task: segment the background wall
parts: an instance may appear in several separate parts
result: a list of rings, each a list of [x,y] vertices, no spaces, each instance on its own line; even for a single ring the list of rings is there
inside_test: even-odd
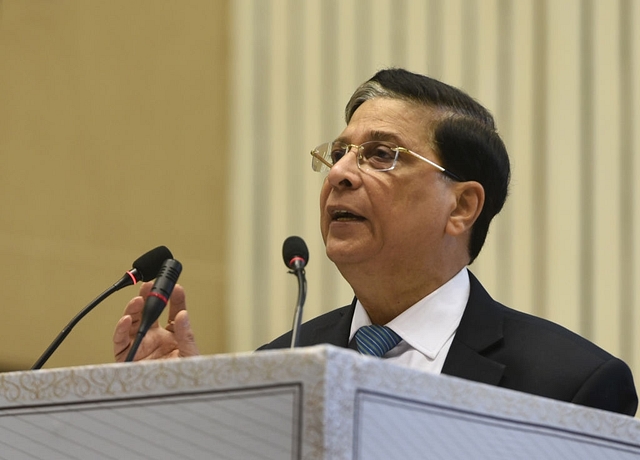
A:
[[[204,351],[225,351],[224,321],[225,197],[227,193],[228,87],[228,10],[225,2],[191,1],[186,5],[176,1],[5,1],[0,2],[0,245],[3,322],[0,364],[4,369],[30,367],[72,317],[125,273],[137,257],[157,245],[166,245],[185,266],[180,280],[189,290],[189,301],[206,307],[193,310],[193,320]],[[131,287],[117,293],[85,317],[50,360],[46,367],[65,366],[112,361],[111,338],[113,327],[137,288]]]
[[[296,296],[296,279],[287,273],[281,258],[281,242],[292,233],[304,237],[310,249],[306,319],[351,301],[351,291],[325,257],[318,227],[318,194],[322,177],[311,172],[309,149],[341,132],[343,107],[354,88],[380,68],[399,65],[464,88],[492,111],[511,154],[513,166],[512,192],[506,207],[494,223],[485,250],[471,267],[497,299],[513,307],[552,319],[584,335],[631,364],[637,376],[640,369],[640,285],[640,186],[633,182],[640,172],[640,2],[633,0],[236,0],[229,2],[191,1],[34,1],[0,0],[0,237],[6,337],[0,360],[6,367],[29,367],[69,319],[83,306],[122,274],[137,256],[158,244],[166,244],[186,267],[180,281],[188,288],[190,310],[203,353],[250,350],[290,328]],[[111,360],[111,331],[134,287],[109,299],[79,324],[48,365],[66,366]]]

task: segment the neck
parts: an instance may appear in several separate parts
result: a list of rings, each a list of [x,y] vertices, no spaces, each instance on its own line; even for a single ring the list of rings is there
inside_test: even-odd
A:
[[[438,270],[432,273],[428,271],[422,271],[407,273],[399,273],[393,270],[376,270],[364,271],[360,268],[355,270],[348,267],[340,267],[340,271],[353,289],[356,296],[367,312],[373,324],[384,325],[453,278],[466,264],[453,266],[453,263],[450,268]]]

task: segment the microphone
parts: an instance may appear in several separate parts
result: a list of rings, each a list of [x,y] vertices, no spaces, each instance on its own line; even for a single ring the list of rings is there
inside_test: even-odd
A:
[[[142,340],[151,326],[159,317],[168,302],[172,292],[177,282],[182,270],[182,264],[178,261],[171,258],[165,260],[157,276],[157,278],[151,290],[146,299],[138,332],[125,361],[128,362],[132,361]]]
[[[173,256],[166,246],[159,246],[144,254],[134,261],[132,265],[133,268],[125,273],[119,280],[97,297],[80,311],[62,330],[56,338],[31,368],[33,371],[41,368],[70,332],[75,325],[95,307],[110,295],[127,286],[133,285],[140,281],[148,281],[156,277],[163,261]]]
[[[298,280],[298,296],[292,329],[292,335],[291,348],[299,347],[299,329],[301,324],[303,308],[306,296],[307,286],[304,267],[308,264],[309,254],[308,249],[303,239],[297,236],[290,236],[283,242],[283,258],[286,266],[290,269],[289,273],[296,275]]]
[[[126,272],[120,280],[113,285],[118,290],[130,285],[133,285],[140,281],[146,282],[156,278],[164,261],[173,257],[169,249],[164,246],[158,246],[138,258],[132,265],[132,270]]]
[[[283,258],[287,267],[295,271],[304,269],[309,259],[309,254],[308,249],[303,239],[297,236],[290,236],[283,242]]]

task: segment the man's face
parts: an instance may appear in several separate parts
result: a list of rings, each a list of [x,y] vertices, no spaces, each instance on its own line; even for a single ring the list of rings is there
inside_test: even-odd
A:
[[[455,206],[455,197],[451,189],[452,183],[436,168],[408,154],[400,153],[396,168],[388,172],[362,171],[357,166],[354,148],[331,168],[323,185],[320,196],[321,214],[321,229],[328,257],[342,270],[354,267],[374,273],[384,270],[396,273],[414,273],[419,276],[433,270],[446,248],[447,239],[445,229],[450,212]],[[439,161],[430,145],[428,124],[432,116],[430,109],[407,102],[393,99],[379,98],[364,102],[354,114],[350,122],[337,139],[346,143],[359,145],[373,139],[391,141],[438,163]]]

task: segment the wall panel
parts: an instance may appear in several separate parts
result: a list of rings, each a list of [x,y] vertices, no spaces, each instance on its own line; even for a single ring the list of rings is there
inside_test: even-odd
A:
[[[558,2],[548,2],[546,12],[547,35],[545,52],[547,61],[546,70],[546,131],[543,177],[547,199],[544,204],[546,229],[547,254],[559,254],[564,260],[579,261],[580,237],[579,205],[580,201],[580,174],[576,166],[580,164],[580,120],[579,113],[580,101],[579,68],[580,48],[580,23],[576,21],[567,22],[566,18],[579,18],[579,0]],[[547,291],[545,313],[551,319],[575,330],[578,326],[579,312],[579,270],[571,269],[565,264],[560,264],[550,257],[545,257],[544,274]]]
[[[24,369],[32,365],[58,333],[80,309],[119,278],[137,257],[160,243],[169,247],[185,267],[180,280],[188,289],[193,319],[203,352],[223,351],[226,344],[224,326],[225,276],[226,202],[216,199],[227,191],[228,71],[227,10],[225,2],[194,1],[188,2],[123,1],[28,1],[4,0],[0,4],[0,247],[4,322],[0,367]],[[138,291],[130,287],[109,298],[78,324],[46,366],[68,366],[112,361],[112,330],[127,301]]]
[[[592,27],[594,48],[593,102],[594,106],[593,121],[593,197],[592,210],[594,218],[593,245],[594,271],[593,295],[594,301],[594,335],[597,340],[616,352],[620,351],[618,341],[608,331],[616,330],[620,323],[621,301],[622,294],[620,287],[622,254],[621,239],[621,224],[620,168],[623,155],[621,148],[620,114],[623,104],[619,87],[621,74],[619,31],[620,10],[618,1],[607,5],[601,2],[594,2],[594,11]]]

